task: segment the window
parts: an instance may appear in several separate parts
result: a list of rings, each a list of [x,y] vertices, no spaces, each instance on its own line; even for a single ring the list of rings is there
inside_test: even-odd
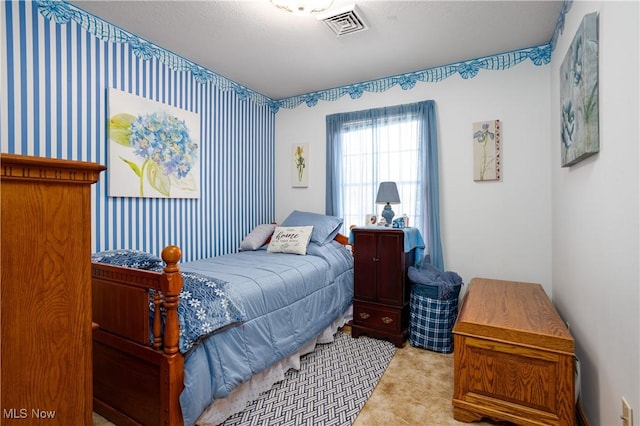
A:
[[[433,100],[414,104],[332,115],[327,117],[327,187],[326,213],[344,218],[343,233],[347,233],[350,225],[363,225],[367,214],[380,215],[383,206],[375,203],[379,183],[385,181],[396,181],[401,203],[392,207],[396,218],[406,213],[410,219],[410,225],[419,229],[426,243],[425,253],[430,255],[432,264],[442,269],[443,265],[434,262],[441,262],[441,254],[438,211],[437,145],[436,140],[435,107]]]
[[[341,184],[341,193],[342,217],[347,225],[355,224],[360,225],[365,224],[365,215],[374,213],[379,216],[383,206],[375,203],[379,182],[392,181],[396,183],[400,197],[401,205],[392,205],[396,218],[406,213],[415,224],[421,223],[421,213],[418,208],[418,189],[421,185],[418,174],[418,163],[419,149],[417,137],[417,118],[411,115],[407,117],[392,117],[379,119],[377,125],[373,126],[371,120],[345,123],[343,127],[343,141],[341,145],[342,169],[339,173],[343,178]]]

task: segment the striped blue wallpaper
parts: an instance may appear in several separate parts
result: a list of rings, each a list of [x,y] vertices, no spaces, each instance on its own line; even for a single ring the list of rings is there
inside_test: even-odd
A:
[[[116,248],[134,248],[159,254],[164,246],[174,243],[182,248],[184,261],[223,254],[236,250],[241,240],[254,226],[274,219],[275,115],[267,105],[258,105],[250,99],[241,99],[235,92],[219,90],[212,82],[199,82],[190,71],[175,71],[155,58],[143,59],[135,55],[130,45],[99,40],[73,21],[61,24],[43,17],[33,2],[4,1],[0,8],[0,73],[0,132],[2,152],[95,162],[107,165],[107,88],[112,87],[140,96],[198,113],[200,117],[201,198],[195,199],[112,198],[107,195],[107,174],[92,189],[92,226],[94,251]]]

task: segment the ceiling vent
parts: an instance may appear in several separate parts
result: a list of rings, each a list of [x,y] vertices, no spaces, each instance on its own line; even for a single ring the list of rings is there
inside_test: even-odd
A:
[[[342,8],[329,10],[322,14],[317,16],[317,19],[323,21],[338,37],[366,30],[368,26],[365,22],[360,11],[355,4],[353,4]]]

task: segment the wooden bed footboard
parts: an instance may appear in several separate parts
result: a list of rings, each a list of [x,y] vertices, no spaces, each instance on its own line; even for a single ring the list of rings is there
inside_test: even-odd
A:
[[[163,273],[114,266],[97,263],[92,264],[92,296],[93,322],[98,325],[93,335],[93,373],[94,411],[120,425],[183,425],[183,420],[178,397],[183,389],[184,359],[178,349],[179,329],[177,313],[178,297],[182,288],[182,277],[177,264],[181,256],[180,248],[168,245],[162,252],[162,257],[166,265]],[[150,335],[150,318],[149,295],[151,290],[155,290],[153,301],[155,312],[165,311],[165,325],[161,325],[161,315],[154,315],[153,335]]]

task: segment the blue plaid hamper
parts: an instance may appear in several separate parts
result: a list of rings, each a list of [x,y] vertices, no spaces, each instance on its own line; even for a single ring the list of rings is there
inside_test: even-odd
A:
[[[458,314],[458,302],[457,291],[454,297],[447,299],[437,299],[424,296],[412,289],[410,296],[410,326],[409,341],[412,346],[419,347],[442,353],[449,353],[453,352],[453,341],[452,330]]]

